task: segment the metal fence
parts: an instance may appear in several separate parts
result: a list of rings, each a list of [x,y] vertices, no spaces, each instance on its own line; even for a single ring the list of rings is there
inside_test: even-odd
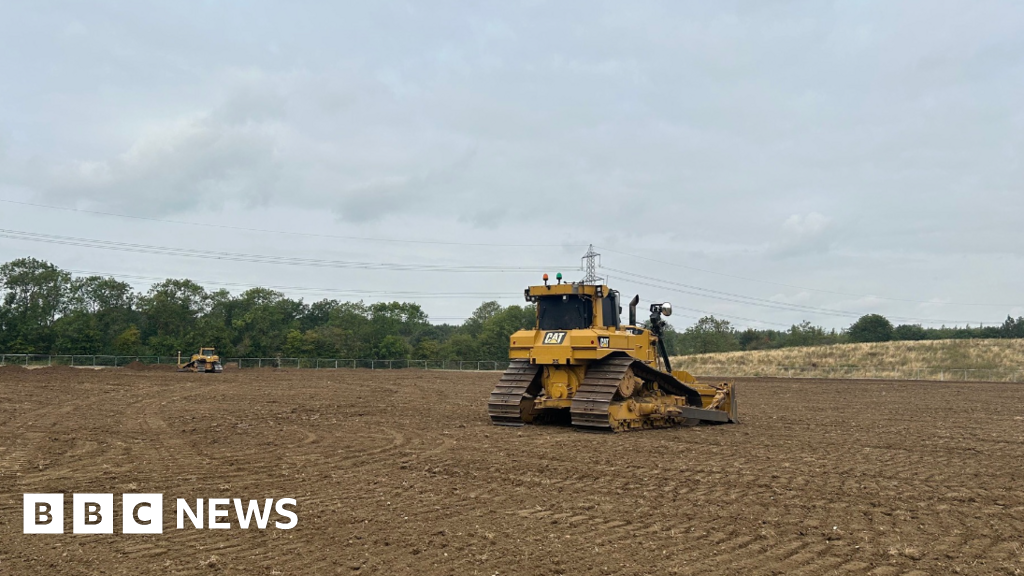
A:
[[[503,371],[509,366],[509,361],[473,360],[445,360],[441,361],[402,359],[389,360],[371,359],[328,359],[273,357],[271,358],[221,358],[222,363],[227,367],[242,368],[350,369],[358,368],[378,370],[383,369],[408,369],[472,371]],[[178,365],[178,356],[137,356],[0,354],[0,366],[15,365],[30,367],[53,366],[90,367],[122,367],[135,362],[145,364]],[[187,361],[190,357],[182,356],[182,361]]]
[[[750,377],[904,380],[1024,382],[1024,371],[1011,369],[961,368],[886,368],[853,366],[831,367],[796,366],[699,366],[689,370],[695,374],[709,378]],[[503,371],[509,366],[509,361],[471,360],[343,359],[271,357],[267,358],[222,358],[225,367],[244,369],[273,368],[308,369],[366,369],[377,370],[410,369],[460,371]],[[149,364],[176,365],[179,359],[175,356],[52,355],[14,354],[0,354],[0,365],[17,365],[29,367],[51,366],[100,367],[122,367],[134,362]]]
[[[380,359],[336,359],[314,358],[227,358],[224,362],[237,365],[238,368],[263,368],[267,367],[284,368],[315,369],[370,369],[374,370],[387,369],[415,369],[434,370],[503,371],[509,366],[509,361],[425,360],[403,359],[384,360]]]

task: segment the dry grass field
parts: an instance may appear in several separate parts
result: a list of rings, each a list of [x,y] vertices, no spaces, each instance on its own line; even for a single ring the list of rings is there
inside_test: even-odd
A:
[[[674,357],[673,364],[697,374],[723,374],[741,376],[874,378],[952,380],[1024,381],[1024,340],[1010,339],[978,339],[971,340],[909,341],[787,348],[772,350],[735,352]]]
[[[1019,574],[1024,565],[1024,388],[1018,385],[750,379],[738,383],[742,425],[592,435],[560,427],[500,428],[489,425],[484,404],[499,374],[369,370],[228,371],[220,376],[132,370],[25,369],[0,368],[0,574],[514,575],[815,574]],[[21,494],[29,492],[99,493],[156,492],[166,495],[164,535],[91,535],[22,535]],[[293,530],[175,530],[174,498],[288,498],[298,499],[299,525]]]

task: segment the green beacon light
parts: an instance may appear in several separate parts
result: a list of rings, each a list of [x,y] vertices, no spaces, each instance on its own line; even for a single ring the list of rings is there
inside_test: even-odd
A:
[[[556,279],[560,285],[562,281],[562,275],[560,272],[556,274]]]

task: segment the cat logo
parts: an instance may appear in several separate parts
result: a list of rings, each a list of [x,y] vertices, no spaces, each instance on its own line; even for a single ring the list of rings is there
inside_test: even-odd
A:
[[[562,344],[565,338],[566,332],[547,332],[544,337],[543,344]]]
[[[599,346],[603,348],[607,348],[610,347],[610,338],[608,337],[600,337],[598,338]]]

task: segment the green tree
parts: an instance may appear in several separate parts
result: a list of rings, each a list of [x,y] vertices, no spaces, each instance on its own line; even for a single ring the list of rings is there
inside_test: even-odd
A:
[[[294,329],[287,332],[283,351],[284,355],[290,357],[312,357],[314,355],[310,341],[305,334],[298,330]]]
[[[1000,337],[1005,338],[1024,338],[1024,317],[1019,317],[1015,319],[1008,315],[1006,319],[1000,328]]]
[[[739,349],[739,344],[730,322],[722,319],[717,319],[713,316],[701,317],[696,324],[686,329],[679,341],[685,354],[699,354],[734,351]]]
[[[479,360],[484,359],[481,352],[479,340],[475,337],[465,332],[459,331],[449,338],[445,343],[441,345],[438,359],[443,360]]]
[[[412,352],[412,358],[419,360],[436,360],[440,359],[440,353],[441,349],[439,344],[436,340],[428,339],[423,339],[415,346]]]
[[[132,325],[119,335],[116,338],[114,342],[114,350],[118,355],[135,356],[143,354],[141,332],[136,326]]]
[[[511,336],[514,332],[535,327],[535,314],[531,306],[526,308],[517,305],[513,305],[488,315],[476,337],[478,342],[477,346],[479,357],[465,359],[504,360],[508,359]]]
[[[894,328],[890,321],[883,316],[878,314],[869,314],[863,316],[848,328],[847,332],[852,342],[883,342],[892,340]]]
[[[101,334],[97,326],[96,315],[80,310],[76,310],[59,318],[54,324],[55,343],[52,351],[57,354],[98,354],[103,352],[103,344],[101,340]]]
[[[373,349],[370,343],[372,328],[369,308],[360,300],[359,302],[344,302],[331,310],[328,326],[330,330],[329,334],[333,345],[340,357],[354,359],[371,357]]]
[[[305,312],[305,308],[301,301],[292,301],[279,292],[264,288],[252,288],[244,292],[237,298],[232,318],[236,351],[239,355],[270,357],[282,353],[289,330],[298,328],[298,320]]]
[[[159,355],[169,355],[181,351],[187,351],[205,344],[196,337],[195,330],[199,318],[209,311],[210,301],[208,293],[200,286],[191,280],[183,279],[169,279],[153,285],[147,294],[141,298],[139,304],[144,320],[144,336],[152,352]]]
[[[387,360],[404,359],[409,357],[411,350],[408,344],[400,337],[396,335],[388,335],[382,339],[375,349],[373,358]]]
[[[59,316],[67,310],[68,298],[71,282],[71,275],[50,263],[32,258],[21,258],[0,266],[0,308],[4,312],[0,316],[0,343],[7,352],[46,353],[52,350],[56,336],[52,327]]]
[[[114,279],[97,276],[72,279],[68,307],[72,311],[88,313],[94,320],[94,327],[99,346],[104,351],[110,352],[116,338],[130,326],[138,324],[141,316],[136,308],[138,297],[129,284]]]
[[[339,306],[339,302],[336,300],[323,299],[310,305],[300,320],[300,328],[304,331],[308,331],[328,324],[330,320],[332,311]]]
[[[911,325],[903,324],[894,328],[892,332],[892,340],[903,341],[913,341],[926,340],[928,337],[928,332],[920,325]]]
[[[375,346],[385,337],[391,335],[407,338],[411,338],[428,325],[427,316],[418,304],[398,302],[381,302],[369,305],[369,315],[371,322],[371,341]]]
[[[780,347],[787,334],[776,330],[760,330],[751,328],[747,328],[736,336],[741,350],[759,350],[776,348]]]
[[[487,322],[502,311],[502,306],[496,301],[489,301],[481,304],[463,324],[462,329],[464,332],[472,336],[479,336]]]
[[[829,335],[823,328],[812,325],[809,321],[805,321],[799,324],[791,326],[784,341],[785,347],[811,346],[829,343]]]
[[[209,294],[209,304],[208,311],[197,319],[193,332],[194,340],[201,346],[214,346],[222,357],[238,355],[235,346],[236,335],[233,325],[233,319],[239,307],[238,302],[227,290],[221,289]]]

